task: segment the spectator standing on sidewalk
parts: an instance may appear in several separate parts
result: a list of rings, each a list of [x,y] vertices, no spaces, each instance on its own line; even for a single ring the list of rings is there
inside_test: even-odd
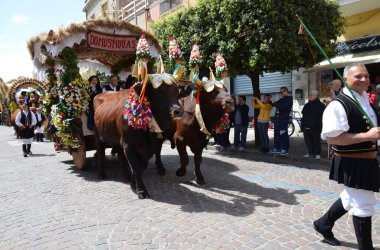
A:
[[[369,99],[371,105],[375,107],[376,107],[377,99],[377,98],[376,94],[371,85],[369,85],[367,91],[367,92]]]
[[[230,123],[229,114],[227,113],[225,113],[216,127],[215,132],[214,138],[215,144],[214,146],[220,150],[223,150],[231,145],[229,145],[229,140],[228,136],[229,136]]]
[[[309,97],[309,102],[305,104],[302,110],[301,129],[304,135],[305,145],[306,143],[308,153],[303,157],[309,157],[313,158],[320,159],[321,151],[321,145],[320,136],[322,129],[322,119],[323,113],[325,109],[325,105],[319,100],[318,91],[316,90],[311,90]]]
[[[245,149],[246,145],[246,139],[249,120],[249,116],[248,115],[249,111],[249,107],[245,104],[246,102],[246,98],[243,94],[238,97],[239,98],[238,105],[236,105],[234,113],[234,147],[239,149],[239,151],[243,151]]]
[[[377,159],[377,153],[378,147],[377,142],[380,138],[380,128],[378,127],[377,116],[373,108],[369,103],[369,99],[366,91],[369,84],[369,75],[365,66],[361,64],[348,65],[344,70],[343,76],[346,81],[348,86],[352,89],[352,94],[345,87],[334,101],[329,104],[323,114],[323,123],[322,138],[327,140],[328,143],[333,145],[334,155],[331,162],[330,179],[334,180],[344,185],[344,190],[340,193],[340,197],[320,219],[313,222],[314,229],[323,236],[325,243],[336,246],[341,244],[334,236],[332,230],[336,221],[348,212],[353,216],[353,222],[358,245],[358,249],[374,249],[371,236],[372,228],[372,217],[375,213],[375,206],[377,202],[374,192],[379,192],[380,186],[380,176],[379,163]],[[368,116],[364,116],[362,112],[354,101],[352,95],[354,95]],[[369,118],[375,127],[370,127]]]
[[[267,94],[263,96],[265,97],[264,98],[263,102],[255,96],[252,102],[252,106],[256,109],[259,109],[260,111],[258,118],[258,124],[257,124],[260,137],[261,145],[261,152],[266,153],[270,152],[269,151],[269,142],[268,131],[270,116],[271,111],[273,107],[272,104],[271,99],[271,95]]]
[[[331,87],[330,92],[331,100],[334,100],[339,93],[341,93],[342,89],[343,89],[343,85],[341,81],[342,80],[336,79],[332,81],[332,89]]]
[[[289,148],[289,143],[288,126],[290,114],[293,104],[293,98],[289,95],[287,87],[281,87],[280,90],[281,98],[277,101],[272,104],[276,109],[274,129],[274,149],[271,153],[276,154],[287,155]]]

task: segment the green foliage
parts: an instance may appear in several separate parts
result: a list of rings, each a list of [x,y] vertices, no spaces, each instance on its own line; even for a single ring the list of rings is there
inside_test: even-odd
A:
[[[46,88],[44,92],[44,98],[45,100],[43,105],[45,113],[46,114],[50,114],[51,112],[52,106],[58,103],[59,103],[59,99],[56,87],[57,83],[57,78],[55,74],[55,63],[54,59],[49,56],[46,60],[45,63],[47,65],[47,69],[46,71],[48,80],[47,83]]]
[[[60,64],[62,65],[63,69],[63,73],[61,74],[60,81],[63,86],[65,86],[77,79],[81,79],[80,73],[79,72],[79,68],[77,65],[77,56],[73,48],[67,47],[62,50],[62,51],[60,55]]]
[[[181,10],[165,17],[154,23],[153,29],[163,46],[163,56],[164,62],[169,68],[168,53],[169,36],[174,36],[178,41],[184,54],[184,58],[188,60],[193,43],[197,41],[204,59],[200,74],[207,75],[209,66],[214,67],[215,53],[219,51],[223,53],[228,65],[230,75],[244,74],[251,77],[255,74],[279,71],[284,72],[302,67],[310,66],[323,60],[322,56],[309,38],[311,52],[305,37],[297,34],[299,25],[296,14],[300,16],[325,50],[332,57],[335,53],[335,39],[343,33],[344,21],[339,11],[339,4],[335,1],[317,0],[199,0],[196,6]]]
[[[97,75],[99,79],[101,84],[103,84],[107,82],[109,77],[111,76],[105,74],[104,72],[100,72],[99,70],[96,70],[96,75]]]

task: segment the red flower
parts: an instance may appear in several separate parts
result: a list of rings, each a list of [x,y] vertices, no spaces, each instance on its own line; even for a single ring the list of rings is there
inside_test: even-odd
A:
[[[61,117],[64,117],[64,113],[62,111],[60,114]]]

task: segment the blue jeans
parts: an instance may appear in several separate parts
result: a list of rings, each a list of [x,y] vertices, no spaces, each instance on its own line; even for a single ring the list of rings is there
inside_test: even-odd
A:
[[[261,143],[261,147],[264,149],[269,149],[269,140],[268,133],[269,121],[258,121],[257,125]]]
[[[288,125],[288,120],[286,119],[278,119],[275,121],[274,130],[274,149],[279,150],[284,150],[288,151],[289,149],[289,144]]]
[[[236,147],[240,147],[238,146],[245,148],[246,144],[246,142],[247,130],[248,126],[243,126],[239,124],[235,124],[234,129],[234,146]]]

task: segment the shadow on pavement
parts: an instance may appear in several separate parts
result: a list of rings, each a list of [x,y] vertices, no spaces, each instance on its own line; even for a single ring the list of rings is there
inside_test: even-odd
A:
[[[237,149],[231,147],[221,151],[216,151],[217,154],[230,159],[232,158],[237,159],[251,160],[251,161],[267,163],[280,164],[288,165],[301,168],[308,169],[313,169],[329,171],[330,170],[329,161],[324,160],[324,162],[319,162],[313,159],[306,159],[302,157],[288,156],[273,155],[268,153],[264,154],[255,149],[248,149],[240,153]]]
[[[144,173],[143,179],[151,199],[155,201],[180,206],[182,211],[191,212],[197,212],[220,213],[236,216],[247,216],[253,213],[256,207],[268,207],[266,208],[278,207],[282,204],[291,205],[297,205],[298,203],[296,195],[306,194],[309,191],[291,191],[281,188],[277,188],[265,187],[255,183],[247,181],[231,174],[239,169],[237,167],[227,162],[205,157],[203,159],[203,171],[206,177],[207,184],[202,186],[194,183],[192,177],[194,170],[193,164],[189,164],[187,175],[183,177],[176,177],[175,172],[179,164],[179,157],[176,155],[163,155],[162,160],[167,170],[167,176],[159,176],[151,159],[148,168]],[[82,178],[88,181],[98,182],[98,171],[93,157],[85,159],[87,166],[85,170],[76,170],[71,160],[64,163],[72,165],[68,170]],[[115,157],[107,156],[106,165],[106,172],[109,178],[104,181],[111,181],[124,182],[120,165]]]

